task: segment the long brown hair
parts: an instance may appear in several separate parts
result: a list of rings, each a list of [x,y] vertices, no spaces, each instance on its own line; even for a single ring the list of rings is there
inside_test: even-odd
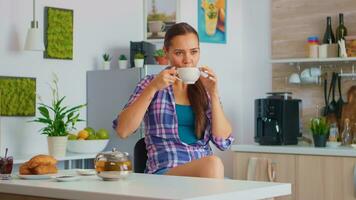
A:
[[[207,109],[208,105],[208,97],[205,89],[201,81],[199,80],[194,84],[188,86],[188,97],[195,115],[195,132],[198,139],[201,139],[206,126],[207,120],[205,113]],[[192,33],[196,36],[199,43],[199,37],[195,29],[186,23],[178,23],[174,25],[166,32],[164,42],[164,46],[167,50],[170,47],[172,39],[176,36]]]

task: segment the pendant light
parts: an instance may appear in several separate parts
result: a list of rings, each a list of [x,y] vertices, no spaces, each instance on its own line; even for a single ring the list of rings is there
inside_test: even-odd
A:
[[[38,21],[36,20],[35,9],[35,0],[33,0],[33,19],[31,22],[31,26],[28,30],[25,45],[25,50],[34,51],[44,51],[43,37],[42,39],[41,34],[39,27],[38,29]]]

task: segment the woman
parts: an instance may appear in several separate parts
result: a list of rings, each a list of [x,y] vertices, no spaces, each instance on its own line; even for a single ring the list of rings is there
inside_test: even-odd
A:
[[[171,66],[162,71],[157,75],[148,75],[139,83],[129,101],[114,123],[114,127],[119,137],[126,138],[138,128],[143,119],[145,123],[145,139],[148,156],[146,168],[146,173],[217,178],[224,178],[224,169],[221,160],[213,155],[209,143],[210,139],[220,150],[228,149],[233,140],[231,136],[232,128],[225,116],[220,103],[217,88],[217,79],[212,70],[207,67],[200,68],[210,76],[206,77],[201,76],[195,84],[189,85],[184,84],[177,76],[177,68],[188,67],[195,67],[199,60],[200,54],[198,33],[188,23],[179,23],[172,26],[166,33],[164,41],[164,50]]]

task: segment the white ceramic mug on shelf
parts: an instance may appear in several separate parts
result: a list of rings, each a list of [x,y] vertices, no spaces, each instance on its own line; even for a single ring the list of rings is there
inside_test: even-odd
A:
[[[289,83],[292,84],[300,84],[301,82],[301,81],[300,77],[298,73],[293,73],[289,78]]]
[[[311,67],[310,70],[310,74],[312,77],[316,77],[321,76],[321,69],[318,67]]]

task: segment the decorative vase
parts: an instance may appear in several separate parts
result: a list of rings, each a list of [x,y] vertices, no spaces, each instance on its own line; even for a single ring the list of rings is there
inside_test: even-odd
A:
[[[326,147],[327,138],[326,135],[313,135],[314,142],[314,146],[317,147]]]
[[[119,60],[118,63],[120,69],[126,69],[127,67],[127,65],[128,61],[126,60]]]
[[[48,143],[48,147],[49,155],[51,155],[55,157],[63,157],[66,155],[67,137],[68,136],[48,136],[47,139]]]
[[[109,70],[110,68],[110,61],[103,61],[103,69],[105,70]]]
[[[168,59],[165,57],[155,57],[156,62],[160,65],[168,65]]]
[[[142,68],[144,65],[144,59],[134,59],[134,63],[135,67]]]

